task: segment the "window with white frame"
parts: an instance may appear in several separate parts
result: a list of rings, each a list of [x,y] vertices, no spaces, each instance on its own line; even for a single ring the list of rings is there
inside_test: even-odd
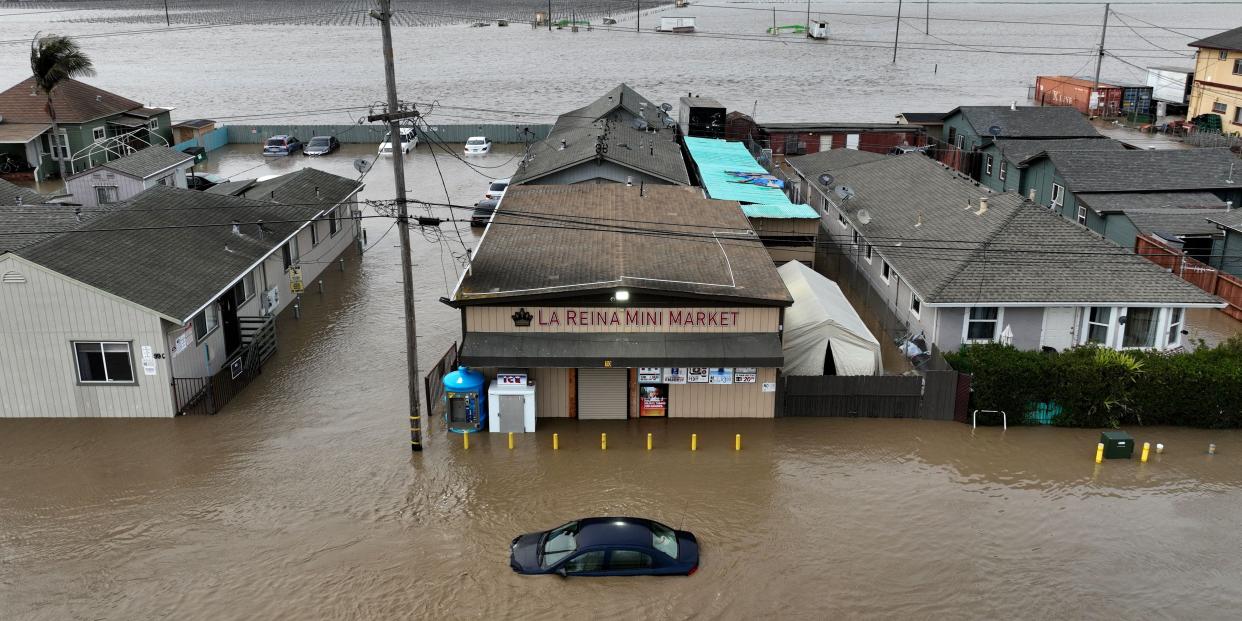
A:
[[[1228,107],[1226,103],[1220,102],[1214,102],[1212,106],[1212,112],[1218,114],[1226,114]]]
[[[1058,210],[1062,207],[1064,200],[1064,195],[1065,191],[1063,186],[1054,183],[1052,186],[1052,195],[1050,203],[1050,207]]]
[[[119,191],[117,186],[95,186],[97,202],[100,205],[105,205],[119,202]]]
[[[885,283],[889,283],[891,278],[891,268],[887,261],[882,261],[881,276]]]
[[[243,276],[241,280],[234,286],[234,297],[239,306],[248,301],[255,295],[255,280],[253,272],[249,272]]]
[[[1159,318],[1159,308],[1130,307],[1126,310],[1124,329],[1122,336],[1122,347],[1146,348],[1155,347],[1158,330]]]
[[[999,307],[976,307],[968,309],[967,322],[964,338],[968,341],[994,341],[999,333],[1000,313]]]
[[[852,240],[854,245],[859,245],[861,238],[860,234],[856,229],[852,235]]]
[[[1234,62],[1232,74],[1236,75],[1242,75],[1242,59],[1236,59]]]
[[[1079,205],[1077,211],[1077,222],[1082,225],[1086,225],[1087,221],[1087,209],[1084,205]]]
[[[158,118],[151,118],[148,124],[148,130],[158,130],[160,126]]]
[[[871,263],[873,259],[873,246],[870,244],[865,244],[865,258],[868,263]]]
[[[318,229],[319,221],[318,219],[312,220],[309,227],[312,246],[316,246],[319,242],[319,233]]]
[[[73,345],[79,382],[85,384],[131,384],[135,382],[130,342],[74,342]]]
[[[1170,347],[1175,347],[1180,343],[1181,337],[1181,333],[1184,323],[1184,309],[1180,308],[1170,308],[1170,323],[1168,333],[1167,331],[1166,345]]]
[[[63,130],[58,134],[48,134],[50,147],[51,157],[58,160],[66,160],[70,158],[69,143],[67,132]]]
[[[1111,307],[1093,307],[1089,310],[1087,319],[1086,342],[1098,344],[1107,345],[1109,332],[1111,325],[1113,310]]]
[[[92,129],[92,138],[94,142],[98,142],[103,141],[106,137],[106,128],[101,126]]]
[[[919,297],[912,292],[911,294],[910,311],[915,317],[919,317],[921,313],[921,301]]]
[[[196,342],[200,342],[213,332],[219,325],[219,309],[214,301],[192,319]]]
[[[1233,122],[1238,124],[1242,124],[1242,107],[1236,107]]]
[[[843,212],[838,212],[838,220],[840,224],[844,227],[848,228],[848,223],[845,217]]]
[[[993,172],[993,155],[987,155],[985,159],[985,174],[988,176],[992,176]]]
[[[956,141],[955,145],[958,150],[962,150],[964,145],[964,136],[960,134],[956,136]]]
[[[328,215],[329,231],[330,236],[334,236],[338,232],[339,226],[339,214],[340,206],[330,211]]]
[[[999,165],[998,177],[1000,181],[1005,181],[1007,177],[1007,160],[1002,159]]]
[[[1219,50],[1218,53],[1218,59],[1224,61],[1222,60],[1227,60],[1228,56],[1228,50]]]

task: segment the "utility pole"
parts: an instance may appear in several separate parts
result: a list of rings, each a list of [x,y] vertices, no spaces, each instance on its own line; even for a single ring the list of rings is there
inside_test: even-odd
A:
[[[930,34],[929,24],[930,20],[930,0],[925,1],[925,34],[931,35]]]
[[[899,37],[901,20],[902,10],[902,0],[899,0],[899,5],[893,49],[893,56],[892,63],[895,64],[897,59]]]
[[[170,28],[170,18],[169,13],[168,0],[164,0],[164,7],[166,19],[166,26]]]
[[[1104,47],[1110,9],[1110,4],[1106,3],[1102,31],[1098,51],[1097,63],[1094,78],[1092,91],[1089,96],[1095,97],[1096,105],[1091,107],[1093,113],[1100,103],[1098,93],[1099,80],[1103,61],[1105,54]]]
[[[807,2],[805,31],[809,37],[810,31],[810,23],[811,1],[809,0]]]
[[[421,417],[419,407],[418,384],[419,380],[414,296],[412,278],[412,263],[408,212],[402,152],[397,147],[392,156],[398,213],[397,224],[400,239],[407,363],[409,410],[411,442],[411,451],[422,451]],[[379,11],[371,11],[370,16],[381,23],[387,96],[387,109],[385,114],[368,116],[368,121],[385,120],[389,127],[389,139],[398,145],[401,139],[400,119],[418,117],[417,111],[404,112],[399,109],[396,86],[394,55],[391,28],[391,0],[378,0]]]
[[[549,32],[553,31],[552,30],[552,4],[551,0],[548,0],[547,23]]]
[[[636,0],[636,32],[641,32],[641,0]]]
[[[778,34],[777,25],[776,7],[773,7],[772,12],[773,20],[772,24],[772,29],[771,34],[776,35]]]

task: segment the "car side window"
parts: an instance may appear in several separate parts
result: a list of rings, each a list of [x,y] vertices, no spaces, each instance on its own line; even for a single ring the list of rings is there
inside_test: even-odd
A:
[[[653,567],[653,560],[651,556],[646,553],[636,550],[631,550],[619,549],[611,551],[611,556],[608,564],[609,570],[617,571],[626,570],[647,569]]]
[[[605,555],[605,551],[592,551],[582,553],[572,558],[566,562],[565,566],[566,572],[572,574],[602,571],[604,567]]]

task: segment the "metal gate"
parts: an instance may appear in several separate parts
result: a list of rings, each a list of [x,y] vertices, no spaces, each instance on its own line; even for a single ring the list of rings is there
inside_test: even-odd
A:
[[[628,386],[628,369],[579,369],[577,376],[577,392],[578,418],[584,420],[623,420],[627,418]]]

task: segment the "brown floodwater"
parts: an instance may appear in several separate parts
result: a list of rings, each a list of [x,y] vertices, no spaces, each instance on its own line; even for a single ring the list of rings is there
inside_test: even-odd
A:
[[[540,420],[538,433],[520,435],[512,452],[501,437],[475,436],[468,451],[436,421],[420,455],[408,449],[398,257],[384,221],[367,219],[369,253],[325,274],[322,297],[309,285],[301,319],[280,318],[278,352],[258,379],[219,415],[162,420],[0,420],[0,619],[539,618],[748,618],[816,619],[840,617],[1067,618],[1234,618],[1242,600],[1242,489],[1242,432],[1152,428],[1131,429],[1139,441],[1163,442],[1168,450],[1149,461],[1092,462],[1098,431],[1044,428],[980,429],[944,422],[821,419],[588,422]],[[507,565],[508,542],[517,534],[600,513],[646,516],[695,532],[702,542],[702,569],[690,578],[574,579],[516,576]],[[414,236],[422,367],[428,368],[458,335],[457,313],[436,301],[455,277],[452,253],[475,243],[475,232],[443,241]],[[250,146],[236,145],[212,153],[211,170],[266,175],[310,163],[306,157],[263,162]],[[412,197],[438,201],[445,193],[424,146],[409,158]],[[453,202],[474,202],[486,180],[455,160],[439,158]],[[344,152],[313,163],[340,175],[373,146],[347,146]],[[366,199],[391,197],[391,171],[381,162],[367,178]],[[477,161],[507,175],[512,146]],[[699,433],[699,451],[689,451],[689,434]],[[731,450],[736,433],[743,434],[743,451]],[[599,433],[609,433],[607,452],[599,449]],[[551,450],[552,432],[560,433],[561,450]]]

